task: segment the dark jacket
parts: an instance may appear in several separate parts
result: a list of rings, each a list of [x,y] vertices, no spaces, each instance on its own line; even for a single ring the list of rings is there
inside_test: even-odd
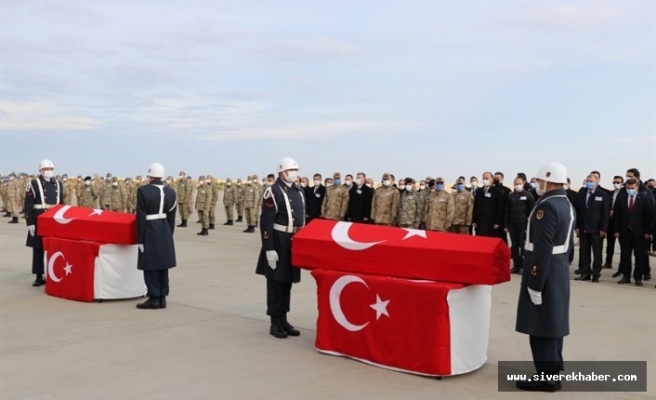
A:
[[[371,209],[374,190],[365,185],[360,186],[354,185],[349,192],[349,197],[348,212],[346,216],[347,221],[356,222],[365,222],[364,220],[366,217],[369,221],[371,217]]]
[[[38,249],[43,249],[42,239],[38,234],[38,216],[48,210],[40,208],[35,208],[35,206],[63,204],[64,194],[64,188],[61,183],[53,178],[47,181],[41,175],[37,179],[33,180],[27,185],[24,206],[24,210],[26,217],[26,222],[27,226],[34,225],[36,230],[35,236],[32,236],[28,231],[27,235],[26,246]],[[39,189],[39,182],[43,191],[44,200],[41,196],[41,192]]]
[[[524,191],[522,193],[514,191],[509,194],[506,202],[505,221],[506,228],[510,224],[523,224],[527,223],[530,214],[534,207],[535,203],[532,195]]]
[[[138,269],[146,271],[164,270],[176,267],[176,256],[173,235],[175,227],[176,209],[177,205],[176,194],[172,188],[163,185],[162,180],[155,180],[141,187],[137,191],[136,226],[136,242],[143,245],[145,251],[139,252]],[[147,219],[147,215],[157,215],[161,213],[166,217],[151,220]],[[162,192],[164,196],[164,203],[160,210]]]
[[[577,222],[576,227],[581,233],[592,234],[599,234],[600,231],[607,232],[609,223],[610,214],[611,200],[604,191],[597,188],[594,193],[588,196],[589,189],[579,191],[574,205],[577,213]],[[586,203],[586,196],[588,199]]]
[[[625,235],[634,234],[640,236],[647,234],[651,234],[653,230],[652,226],[653,222],[653,207],[649,202],[644,193],[639,192],[635,198],[633,208],[631,212],[629,210],[629,197],[626,191],[619,194],[616,200],[613,212],[613,222],[615,225],[615,232],[619,232],[620,237]]]
[[[316,187],[309,187],[305,189],[309,189],[306,193],[308,194],[306,198],[306,214],[308,221],[314,218],[317,218],[321,216],[321,210],[326,191],[326,187],[323,185]]]
[[[493,186],[490,186],[486,193],[485,187],[477,189],[475,199],[472,223],[476,223],[476,235],[480,236],[497,237],[499,231],[494,229],[493,225],[503,226],[505,209],[503,208],[504,202],[502,198],[505,193]]]

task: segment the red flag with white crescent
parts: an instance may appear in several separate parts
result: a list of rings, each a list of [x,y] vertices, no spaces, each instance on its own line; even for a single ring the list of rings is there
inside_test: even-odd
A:
[[[45,292],[50,295],[63,298],[80,301],[94,301],[94,270],[96,257],[98,256],[100,244],[91,242],[44,237],[43,241],[45,256],[45,273],[46,279]]]
[[[37,224],[37,235],[44,237],[54,237],[94,241],[103,243],[122,244],[136,244],[136,216],[132,214],[108,211],[67,205],[57,205],[39,216]]]

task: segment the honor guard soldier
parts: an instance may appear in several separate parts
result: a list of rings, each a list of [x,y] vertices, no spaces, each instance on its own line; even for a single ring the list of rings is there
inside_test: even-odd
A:
[[[264,191],[262,198],[261,230],[262,247],[256,269],[256,273],[265,276],[267,280],[267,314],[271,319],[270,334],[277,338],[286,338],[290,336],[299,336],[300,332],[293,327],[287,320],[287,314],[290,309],[290,299],[292,284],[300,282],[300,269],[291,265],[291,243],[293,235],[305,225],[305,200],[302,188],[294,183],[298,175],[299,166],[296,161],[290,158],[283,158],[278,165],[278,179]]]
[[[148,173],[149,184],[140,187],[137,191],[136,236],[139,249],[138,264],[138,269],[144,271],[144,280],[147,287],[148,300],[136,306],[140,309],[155,309],[166,308],[166,298],[169,294],[169,281],[168,270],[176,266],[176,259],[173,235],[175,227],[176,209],[177,204],[175,190],[163,184],[164,168],[160,163],[153,163],[150,167]]]
[[[39,167],[40,176],[28,183],[25,196],[24,208],[28,230],[26,245],[33,248],[32,271],[36,276],[33,286],[37,287],[45,284],[44,275],[44,254],[42,238],[37,235],[37,224],[38,216],[58,204],[63,204],[64,192],[63,185],[58,181],[54,179],[54,164],[49,160],[41,160]]]
[[[537,374],[559,374],[563,369],[563,338],[569,334],[569,310],[570,288],[568,250],[573,244],[573,237],[572,233],[575,222],[575,212],[562,186],[567,182],[567,170],[562,164],[550,163],[542,168],[538,174],[536,191],[540,198],[529,217],[525,250],[525,254],[516,325],[516,331],[530,335],[530,345]],[[545,382],[538,380],[530,382],[526,381],[515,383],[519,389],[531,391],[555,391],[561,388],[560,382]]]

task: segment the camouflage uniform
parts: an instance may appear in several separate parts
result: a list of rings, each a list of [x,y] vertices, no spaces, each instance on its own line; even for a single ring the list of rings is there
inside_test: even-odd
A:
[[[223,203],[225,211],[227,222],[223,225],[233,225],[234,217],[234,210],[239,198],[239,193],[236,187],[232,185],[232,181],[229,177],[226,181],[226,184],[224,188],[224,192]]]
[[[103,205],[105,210],[111,210],[112,192],[112,178],[110,178],[105,180],[105,185],[104,194],[105,192],[104,200],[104,205]]]
[[[426,230],[445,232],[448,232],[451,226],[454,214],[454,203],[453,196],[444,190],[435,190],[428,198],[425,210],[425,215],[424,219],[426,226]]]
[[[260,199],[258,186],[252,182],[252,178],[248,177],[250,178],[248,182],[244,188],[244,209],[247,223],[248,227],[244,232],[251,233],[255,231],[255,225],[257,222],[257,205]]]
[[[9,181],[7,177],[2,178],[2,183],[0,187],[0,197],[2,200],[2,212],[8,213],[4,216],[9,216],[8,205],[8,200],[7,193]]]
[[[12,218],[12,222],[17,221],[18,216],[21,210],[19,203],[20,199],[20,193],[25,191],[26,184],[24,187],[21,183],[23,179],[16,179],[14,176],[10,175],[10,179],[7,188],[7,206],[8,212]]]
[[[400,208],[398,225],[403,228],[418,228],[422,222],[422,211],[420,197],[419,193],[412,189],[408,191],[407,189],[400,194]]]
[[[212,192],[212,204],[210,208],[209,217],[210,221],[209,228],[210,230],[215,229],[216,211],[216,206],[218,202],[219,196],[219,191],[218,182],[208,175],[207,182]]]
[[[133,195],[133,193],[135,190],[135,186],[132,180],[133,179],[127,178],[125,182],[124,187],[126,198],[126,209],[127,213],[133,213],[135,212],[135,208],[133,208],[131,200]]]
[[[83,187],[80,193],[80,201],[79,206],[83,207],[94,208],[98,208],[98,204],[97,202],[99,195],[97,187],[92,184],[88,185],[88,186],[83,183]]]
[[[181,171],[179,174],[183,176],[178,180],[175,188],[177,196],[176,196],[178,203],[178,208],[182,223],[177,226],[182,227],[187,227],[187,221],[190,215],[190,207],[191,199],[193,192],[193,188],[188,180],[186,179],[184,171]]]
[[[95,184],[97,188],[99,196],[99,208],[104,209],[105,200],[105,187],[104,178],[99,178],[96,182]]]
[[[391,185],[389,186],[381,186],[375,190],[372,202],[371,218],[376,225],[393,226],[397,223],[398,217],[400,198],[399,191]],[[391,176],[388,172],[383,175],[383,180],[391,180]]]
[[[241,179],[237,179],[237,185],[236,189],[238,193],[237,196],[237,218],[236,222],[242,222],[244,213],[244,190]]]
[[[127,200],[125,191],[123,187],[119,184],[117,177],[113,177],[111,182],[111,186],[106,193],[106,203],[109,210],[117,212],[125,212]]]
[[[472,220],[474,204],[474,196],[468,191],[463,189],[462,191],[454,191],[452,194],[454,201],[454,215],[451,228],[451,233],[465,234],[469,235],[469,228],[472,224]]]
[[[79,178],[75,186],[76,204],[76,205],[81,207],[83,190],[85,189],[85,185],[83,179]]]
[[[138,189],[146,184],[146,183],[142,178],[141,176],[137,176],[135,179],[133,193],[132,191],[131,195],[128,200],[130,204],[131,208],[131,209],[136,211],[137,205],[137,195]]]
[[[263,184],[258,181],[258,177],[257,175],[253,175],[253,180],[258,191],[258,195],[254,215],[255,220],[254,221],[254,226],[256,227],[258,226],[260,210],[262,202],[262,198],[265,188]]]
[[[206,235],[209,228],[209,211],[211,207],[212,203],[212,190],[205,182],[198,187],[196,199],[195,207],[199,214],[200,219],[202,226],[202,230],[198,235]],[[204,181],[204,176],[199,177],[199,182]]]
[[[348,188],[343,185],[339,184],[327,188],[321,209],[321,217],[330,220],[343,221],[348,211],[349,197],[349,193]],[[341,179],[341,174],[337,172],[333,174],[333,179]]]
[[[75,191],[75,184],[65,175],[64,175],[61,182],[62,183],[62,187],[64,191],[64,196],[63,201],[65,205],[72,205],[72,202]]]

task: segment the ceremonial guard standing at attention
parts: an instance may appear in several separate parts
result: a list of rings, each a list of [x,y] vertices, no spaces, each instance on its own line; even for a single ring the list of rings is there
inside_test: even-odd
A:
[[[166,297],[169,293],[169,279],[168,270],[176,266],[176,257],[173,236],[175,225],[177,200],[175,191],[161,182],[164,175],[164,168],[160,163],[155,163],[150,166],[148,173],[149,184],[140,187],[137,192],[136,229],[136,237],[139,248],[138,269],[144,271],[144,280],[147,287],[148,300],[136,306],[140,309],[153,309],[166,308]]]
[[[283,158],[279,163],[277,168],[279,176],[273,185],[266,188],[262,196],[262,211],[260,221],[260,229],[262,237],[262,247],[256,269],[256,273],[265,276],[267,280],[267,314],[271,319],[270,334],[277,338],[286,338],[290,336],[299,336],[300,332],[293,327],[287,320],[287,314],[290,309],[290,299],[292,284],[300,282],[300,269],[291,265],[291,243],[293,235],[305,225],[305,200],[303,190],[300,186],[295,184],[299,168],[297,162],[290,158]]]
[[[574,208],[569,201],[563,185],[567,183],[567,170],[563,165],[556,163],[549,163],[540,170],[537,177],[537,193],[540,197],[531,214],[528,221],[523,271],[517,314],[516,331],[530,335],[530,345],[537,374],[553,375],[558,374],[564,369],[562,352],[564,336],[569,335],[569,311],[570,289],[568,250],[573,244],[573,229],[576,219]],[[561,382],[535,380],[518,382],[517,387],[523,390],[534,391],[555,391],[561,388]]]
[[[33,286],[37,287],[45,284],[44,275],[44,254],[42,238],[37,235],[37,224],[38,216],[58,204],[63,204],[64,190],[62,183],[54,179],[54,164],[49,160],[42,160],[39,166],[40,175],[35,179],[29,182],[26,188],[24,207],[28,232],[26,246],[32,247],[33,251],[32,266],[32,271],[36,276]]]

